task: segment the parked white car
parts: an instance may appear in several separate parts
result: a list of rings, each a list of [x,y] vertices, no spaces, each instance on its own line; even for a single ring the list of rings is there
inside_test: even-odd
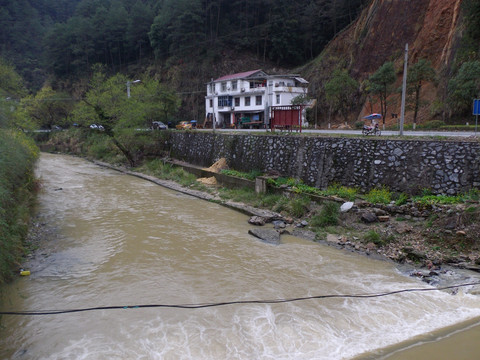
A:
[[[101,125],[95,124],[91,124],[90,127],[90,129],[101,130],[99,131],[104,131],[104,127]]]

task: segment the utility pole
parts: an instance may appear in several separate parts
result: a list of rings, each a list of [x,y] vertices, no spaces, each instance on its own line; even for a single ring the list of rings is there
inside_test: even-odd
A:
[[[216,127],[215,105],[215,88],[216,86],[212,77],[211,82],[211,87],[212,105],[212,130],[215,131]]]
[[[265,95],[265,99],[264,120],[264,128],[268,130],[267,124],[270,124],[270,106],[271,102],[273,105],[273,101],[274,100],[270,99],[271,93],[271,89],[273,86],[273,82],[269,79],[271,78],[267,77],[266,88]]]
[[[408,42],[405,47],[405,58],[404,63],[403,84],[402,91],[401,110],[400,125],[399,134],[400,136],[404,136],[403,135],[404,120],[405,112],[406,90],[407,78],[408,56]]]

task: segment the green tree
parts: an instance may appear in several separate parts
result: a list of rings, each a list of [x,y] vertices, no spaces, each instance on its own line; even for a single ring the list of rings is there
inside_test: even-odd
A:
[[[51,129],[55,126],[66,126],[68,123],[68,117],[73,107],[72,100],[69,95],[54,91],[50,86],[45,86],[34,96],[25,97],[21,102],[24,108],[26,114],[33,124],[35,124],[37,128],[47,129]]]
[[[120,0],[112,0],[107,16],[105,25],[108,30],[105,35],[105,42],[106,40],[109,56],[109,62],[115,71],[119,71],[126,61],[127,47],[127,36],[128,18],[129,14],[123,5]]]
[[[17,127],[17,123],[15,120],[15,112],[19,99],[25,95],[26,91],[24,87],[22,78],[18,75],[13,66],[9,64],[0,57],[0,128]]]
[[[142,60],[144,56],[151,54],[152,49],[151,48],[148,33],[154,18],[154,14],[150,5],[141,1],[137,1],[133,6],[128,17],[127,39],[128,43],[128,48],[133,50],[131,56],[135,54],[138,61]]]
[[[145,115],[145,125],[150,126],[153,121],[161,121],[166,123],[172,119],[179,109],[181,102],[180,98],[168,86],[153,79],[145,79],[142,86],[139,87],[136,93],[140,101],[142,101],[143,107],[143,111]]]
[[[127,99],[126,86],[128,78],[120,73],[109,78],[102,71],[97,69],[94,74],[90,83],[90,88],[85,95],[83,102],[79,103],[73,113],[74,120],[79,124],[88,125],[94,122],[100,124],[104,127],[104,134],[110,137],[113,142],[124,155],[129,162],[131,166],[135,166],[136,162],[135,154],[121,141],[121,134],[129,130],[134,132],[136,128],[148,125],[159,116],[167,117],[178,110],[180,103],[175,94],[168,90],[161,84],[152,79],[145,79],[131,87],[131,97]]]
[[[370,110],[370,114],[374,112],[374,105],[376,101],[377,100],[373,94],[371,87],[371,85],[369,79],[365,79],[360,85],[360,92],[366,96],[366,99],[369,105]]]
[[[269,57],[276,60],[277,64],[283,63],[288,64],[297,64],[301,62],[302,58],[302,52],[301,48],[302,44],[302,33],[299,19],[291,14],[296,13],[298,4],[294,2],[286,0],[278,0],[273,3],[273,10],[272,21],[270,22],[269,37]]]
[[[355,98],[358,92],[359,86],[358,82],[354,79],[350,77],[346,69],[341,70],[337,68],[334,72],[330,80],[325,85],[325,91],[326,99],[332,110],[339,113],[344,118],[345,122],[348,122],[348,116],[355,102]]]
[[[395,70],[393,62],[386,62],[372,75],[369,78],[369,87],[371,94],[377,96],[380,102],[383,126],[385,129],[385,119],[387,112],[387,100],[393,89],[393,85],[396,80]]]
[[[423,84],[426,82],[434,81],[436,77],[435,71],[431,64],[431,62],[424,59],[420,59],[420,60],[409,68],[407,78],[407,91],[409,103],[414,110],[413,129],[417,128],[416,127],[417,117],[419,108],[421,104],[420,101],[420,95]]]
[[[308,104],[310,100],[311,100],[309,96],[305,94],[300,94],[302,95],[297,95],[297,96],[291,99],[291,104],[294,105],[304,105]]]
[[[480,40],[480,2],[476,0],[466,0],[462,2],[462,6],[464,6],[465,19],[466,23],[466,32],[469,37],[473,40],[477,40],[476,42],[476,51],[480,51],[480,45],[477,41]]]
[[[155,52],[155,55],[159,58],[166,58],[172,56],[191,56],[206,48],[205,24],[203,16],[202,4],[200,0],[166,0],[162,6],[158,16],[154,19],[149,35],[151,45]]]
[[[463,63],[458,72],[449,82],[448,87],[448,99],[451,109],[461,115],[465,115],[471,110],[473,99],[480,98],[480,61],[472,61]]]

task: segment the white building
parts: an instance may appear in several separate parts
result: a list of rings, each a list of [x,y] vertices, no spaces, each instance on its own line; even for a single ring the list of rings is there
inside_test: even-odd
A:
[[[263,127],[269,123],[271,106],[280,106],[291,105],[292,99],[300,95],[307,95],[308,82],[297,75],[268,75],[260,69],[246,72],[223,76],[207,84],[206,109],[207,124],[211,124],[211,120],[215,119],[217,127],[247,127],[252,126]]]

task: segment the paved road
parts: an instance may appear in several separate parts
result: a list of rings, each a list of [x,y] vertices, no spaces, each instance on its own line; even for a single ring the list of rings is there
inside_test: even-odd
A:
[[[404,131],[404,136],[433,137],[471,137],[476,136],[480,139],[480,128],[479,131],[476,133],[472,131],[468,132],[464,131],[418,131],[420,130],[412,131]],[[305,133],[330,134],[349,135],[362,135],[361,130],[340,130],[336,129],[324,130],[307,129],[303,129],[302,132]],[[217,129],[214,131],[225,132],[265,132],[265,130],[259,129]],[[399,131],[382,131],[382,136],[399,136]],[[36,130],[33,132],[49,132],[53,130]],[[212,129],[196,129],[199,131],[212,131]],[[148,131],[152,129],[135,129],[137,130]],[[370,138],[374,135],[369,135]]]
[[[410,136],[433,137],[468,137],[475,136],[480,137],[480,131],[475,134],[475,132],[457,131],[421,131],[417,130],[415,131],[404,131],[404,136]],[[361,130],[323,130],[305,129],[301,132],[308,133],[329,134],[352,135],[362,135]],[[216,131],[227,132],[259,132],[264,131],[257,129],[238,129],[234,130],[230,129],[216,129]],[[382,136],[398,136],[400,132],[396,131],[382,131]],[[204,129],[210,131],[212,129]]]

